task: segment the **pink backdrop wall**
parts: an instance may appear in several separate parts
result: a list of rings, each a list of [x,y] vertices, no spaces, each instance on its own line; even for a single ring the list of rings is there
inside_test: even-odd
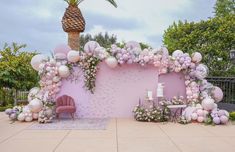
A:
[[[108,67],[104,62],[99,65],[100,68],[97,74],[96,86],[95,93],[93,94],[83,88],[84,83],[82,73],[77,70],[75,71],[81,74],[79,81],[76,83],[69,80],[64,80],[63,85],[61,91],[58,96],[65,94],[72,96],[75,100],[77,108],[77,116],[80,117],[132,117],[132,111],[134,106],[138,104],[139,98],[144,99],[147,90],[153,91],[154,98],[156,95],[157,83],[162,81],[165,85],[164,93],[168,99],[176,95],[185,95],[185,91],[184,78],[182,74],[172,73],[158,76],[158,72],[156,68],[152,66],[141,67],[140,65],[125,65],[112,69]]]

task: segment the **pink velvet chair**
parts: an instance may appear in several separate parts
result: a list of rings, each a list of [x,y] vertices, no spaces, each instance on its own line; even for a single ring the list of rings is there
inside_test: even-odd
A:
[[[74,120],[74,115],[76,111],[76,108],[75,103],[73,98],[67,95],[63,95],[56,99],[56,115],[59,120],[59,115],[62,113],[70,113],[71,116]]]

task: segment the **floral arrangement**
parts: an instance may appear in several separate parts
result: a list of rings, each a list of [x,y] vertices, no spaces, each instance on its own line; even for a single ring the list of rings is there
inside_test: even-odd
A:
[[[95,84],[96,78],[96,74],[98,70],[98,66],[97,65],[99,64],[100,60],[98,58],[91,56],[87,56],[84,61],[87,61],[85,62],[80,62],[79,65],[83,71],[85,80],[84,79],[85,83],[85,87],[93,93],[94,93]]]
[[[151,106],[148,108],[147,108],[141,104],[141,102],[139,102],[139,104],[135,107],[133,111],[134,115],[134,118],[138,121],[156,122],[161,122],[168,121],[170,118],[170,109],[165,106],[154,106],[156,105]]]

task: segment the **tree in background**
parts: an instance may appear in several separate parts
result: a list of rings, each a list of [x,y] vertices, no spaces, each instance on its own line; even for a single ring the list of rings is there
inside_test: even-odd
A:
[[[28,90],[37,84],[39,79],[38,74],[31,66],[30,62],[32,58],[36,53],[37,52],[33,52],[21,51],[21,49],[26,47],[26,45],[19,45],[13,42],[12,46],[5,45],[4,47],[0,52],[0,88],[4,88],[3,87],[12,89],[21,90]]]
[[[81,35],[80,40],[80,50],[82,50],[83,49],[85,44],[89,41],[96,41],[103,47],[108,48],[113,44],[117,42],[117,37],[114,35],[110,35],[106,32],[104,35],[101,33],[98,34],[93,36],[89,34],[83,35]]]
[[[217,0],[217,1],[214,8],[215,9],[215,13],[214,11],[216,17],[225,17],[225,16],[233,14],[234,16],[235,12],[235,0]]]
[[[179,49],[185,52],[191,53],[195,51],[198,51],[202,53],[204,62],[208,67],[210,71],[210,76],[235,76],[235,68],[232,64],[229,58],[229,54],[230,50],[235,48],[235,17],[234,12],[229,8],[234,8],[235,4],[233,0],[217,0],[215,8],[216,17],[207,19],[209,20],[196,22],[189,22],[185,21],[185,22],[180,21],[177,23],[173,23],[165,32],[163,37],[163,41],[171,53],[172,51]],[[227,6],[225,8],[221,6]]]

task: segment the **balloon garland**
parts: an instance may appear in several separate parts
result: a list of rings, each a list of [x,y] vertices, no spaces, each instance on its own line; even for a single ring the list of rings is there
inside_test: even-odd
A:
[[[198,122],[203,122],[202,115],[207,112],[211,113],[217,109],[216,101],[217,102],[221,101],[223,97],[223,93],[221,89],[209,83],[205,79],[208,75],[208,69],[205,65],[200,63],[202,59],[202,55],[198,52],[194,52],[191,56],[187,53],[183,53],[180,49],[173,52],[172,56],[170,56],[168,50],[165,48],[154,49],[150,48],[141,49],[139,43],[132,41],[127,43],[121,47],[114,44],[109,48],[106,49],[102,47],[95,41],[91,41],[86,43],[83,51],[79,52],[70,49],[70,47],[66,45],[60,45],[55,48],[54,53],[54,58],[49,59],[45,56],[40,54],[33,57],[31,63],[32,67],[37,70],[40,76],[40,88],[32,88],[28,96],[29,103],[30,104],[23,108],[26,110],[16,110],[17,108],[5,110],[6,112],[12,120],[18,119],[20,121],[31,121],[34,119],[38,119],[38,121],[43,123],[47,122],[51,122],[52,114],[47,114],[48,107],[47,105],[53,102],[62,85],[62,79],[70,79],[74,67],[77,66],[81,68],[84,74],[85,87],[93,93],[95,88],[96,74],[98,70],[98,64],[103,61],[111,68],[114,68],[120,65],[127,64],[138,64],[144,67],[146,65],[154,65],[160,74],[164,74],[170,72],[177,72],[175,73],[183,72],[185,75],[186,97],[188,105],[201,104],[201,109],[195,113],[195,109],[191,110],[191,114],[187,114],[187,119],[196,119],[196,113]],[[223,116],[227,117],[227,115],[225,114],[220,116],[221,117],[220,122],[225,124],[226,120]],[[214,118],[217,125],[219,123],[218,118]]]

